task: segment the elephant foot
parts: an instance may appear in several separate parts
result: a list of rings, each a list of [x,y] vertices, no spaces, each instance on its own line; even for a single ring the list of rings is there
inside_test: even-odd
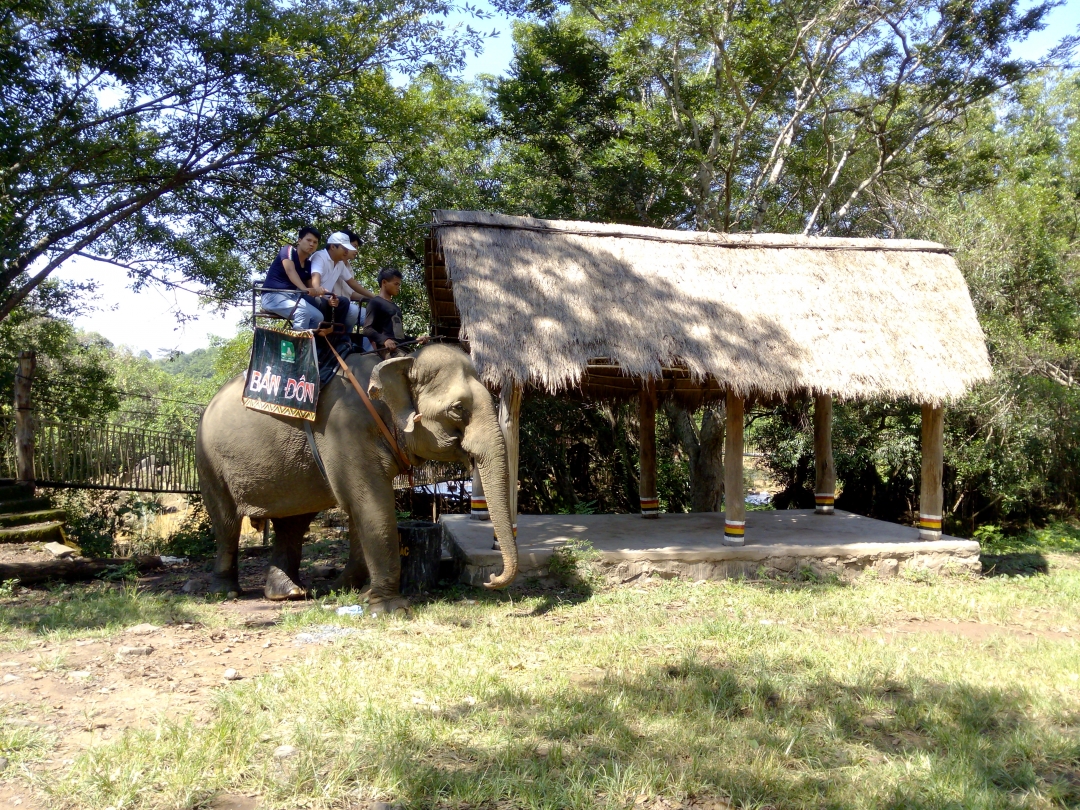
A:
[[[362,591],[369,581],[369,578],[366,571],[359,571],[351,570],[347,567],[338,577],[334,579],[330,585],[330,590],[335,591],[351,591],[349,590]]]
[[[306,591],[278,567],[272,566],[268,569],[264,591],[265,598],[274,601],[301,599],[306,597]]]
[[[237,579],[226,577],[212,576],[207,588],[207,593],[221,595],[227,598],[237,598],[243,594],[242,590]]]
[[[385,615],[400,615],[406,617],[410,615],[410,603],[407,597],[399,596],[383,599],[371,598],[369,602],[369,613],[374,616]]]

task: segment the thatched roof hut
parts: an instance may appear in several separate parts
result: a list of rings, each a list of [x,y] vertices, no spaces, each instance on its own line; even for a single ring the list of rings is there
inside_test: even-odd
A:
[[[428,284],[437,332],[468,335],[474,361],[483,378],[497,386],[513,381],[554,392],[575,389],[599,396],[636,393],[644,377],[659,381],[659,391],[702,392],[717,398],[730,389],[744,397],[812,393],[848,398],[905,398],[932,405],[954,399],[991,374],[984,339],[963,277],[947,248],[931,242],[689,232],[518,217],[478,212],[435,211],[427,261]]]
[[[657,517],[654,420],[658,396],[726,400],[725,491],[725,538],[741,544],[745,526],[742,475],[744,401],[811,393],[815,398],[816,511],[831,514],[836,487],[831,438],[832,399],[905,398],[923,404],[920,536],[931,539],[941,536],[943,405],[992,375],[985,342],[962,275],[946,247],[930,242],[688,232],[455,211],[435,211],[426,248],[425,268],[435,334],[466,337],[479,375],[501,391],[500,418],[505,427],[516,511],[517,421],[523,389],[530,385],[549,392],[574,391],[589,397],[639,396],[641,509],[644,517]]]

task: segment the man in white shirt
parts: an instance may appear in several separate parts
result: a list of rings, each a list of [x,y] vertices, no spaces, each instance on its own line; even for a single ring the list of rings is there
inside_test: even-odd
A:
[[[327,302],[328,306],[324,313],[329,319],[332,315],[334,322],[345,323],[349,330],[356,325],[360,312],[359,304],[351,300],[353,291],[367,298],[373,298],[374,294],[355,281],[349,262],[357,253],[348,233],[338,231],[330,235],[324,249],[317,252],[311,257],[311,283],[313,288],[321,288],[325,291],[323,301]]]
[[[340,297],[350,301],[349,315],[346,322],[351,330],[364,316],[364,302],[374,297],[373,293],[356,281],[351,262],[358,252],[360,239],[358,235],[350,231],[345,231],[349,238],[353,253],[346,262],[347,272],[343,272],[338,279],[333,292]],[[364,346],[365,350],[369,350],[371,346]]]

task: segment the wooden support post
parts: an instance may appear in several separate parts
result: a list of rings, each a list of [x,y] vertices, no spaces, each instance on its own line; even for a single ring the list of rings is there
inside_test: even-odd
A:
[[[641,514],[643,518],[657,519],[659,515],[658,506],[656,470],[656,449],[655,422],[657,403],[655,382],[647,380],[640,395],[639,412],[639,497]]]
[[[31,408],[31,386],[36,366],[36,356],[33,350],[24,350],[19,353],[14,389],[14,406],[16,430],[16,464],[18,481],[34,484],[36,478],[34,468],[34,432]]]
[[[921,444],[922,454],[920,508],[919,522],[920,540],[938,540],[941,536],[943,505],[943,488],[942,484],[943,462],[943,408],[923,404],[922,409]]]
[[[471,519],[481,521],[488,521],[490,518],[481,478],[477,466],[473,463],[472,470],[471,513]]]
[[[509,508],[514,536],[517,537],[517,518],[519,459],[519,436],[520,410],[523,393],[522,385],[515,384],[504,384],[500,392],[499,409],[499,422],[506,444],[509,479],[508,494]]]
[[[742,545],[744,541],[745,527],[745,498],[743,474],[744,432],[744,404],[742,398],[729,390],[726,397],[726,429],[724,467],[725,477],[725,541],[730,544]]]
[[[833,515],[835,496],[835,471],[832,442],[833,401],[831,395],[815,396],[814,429],[815,479],[815,514]]]

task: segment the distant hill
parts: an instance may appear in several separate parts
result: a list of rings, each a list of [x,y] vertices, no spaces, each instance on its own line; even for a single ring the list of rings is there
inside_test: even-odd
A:
[[[214,364],[220,352],[220,347],[201,348],[189,353],[177,353],[155,361],[162,369],[171,374],[181,375],[193,379],[209,379],[214,377]]]

